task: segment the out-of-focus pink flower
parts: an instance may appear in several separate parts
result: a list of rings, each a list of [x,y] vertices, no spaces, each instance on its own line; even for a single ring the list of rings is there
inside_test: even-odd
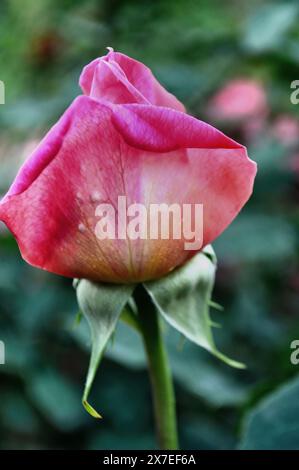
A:
[[[291,115],[282,115],[277,118],[273,124],[272,129],[272,133],[274,137],[284,145],[291,145],[299,141],[299,120]]]
[[[299,154],[297,153],[293,154],[288,160],[287,164],[289,169],[293,171],[299,176]]]
[[[113,239],[98,240],[94,231],[97,223],[96,208],[100,203],[108,203],[116,208],[119,196],[126,196],[127,204],[142,203],[147,209],[150,204],[203,204],[204,211],[203,230],[203,246],[213,241],[231,222],[251,195],[257,165],[247,157],[246,149],[213,127],[186,114],[183,105],[160,85],[146,66],[122,54],[111,50],[107,55],[95,60],[85,67],[79,80],[85,95],[77,97],[58,122],[49,132],[21,169],[9,191],[0,204],[0,217],[15,235],[24,259],[33,265],[65,276],[112,282],[132,282],[161,277],[171,269],[184,263],[194,253],[184,250],[184,239],[149,239],[143,240]]]
[[[265,116],[268,111],[268,105],[265,91],[262,85],[257,80],[241,79],[236,79],[227,83],[211,100],[209,106],[209,113],[217,120],[229,120],[233,121],[249,119],[255,117]]]

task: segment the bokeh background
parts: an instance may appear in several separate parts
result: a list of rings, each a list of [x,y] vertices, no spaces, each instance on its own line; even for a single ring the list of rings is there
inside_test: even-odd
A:
[[[299,448],[299,367],[290,362],[290,343],[299,337],[299,238],[299,105],[290,104],[291,82],[299,78],[299,3],[295,1],[268,2],[259,0],[196,0],[150,1],[128,0],[0,0],[0,78],[6,84],[6,104],[0,106],[0,194],[5,192],[22,162],[30,153],[40,138],[80,91],[77,84],[82,65],[104,53],[108,45],[148,64],[162,83],[186,104],[190,113],[215,125],[247,146],[251,157],[258,162],[259,170],[253,197],[237,219],[215,244],[219,265],[213,299],[224,307],[224,311],[211,310],[212,318],[223,325],[215,333],[219,349],[248,365],[245,371],[231,369],[202,350],[182,340],[168,328],[166,334],[176,388],[181,444],[184,449],[264,449]],[[71,281],[33,269],[22,261],[14,240],[1,224],[0,229],[0,339],[6,343],[6,365],[0,365],[0,448],[5,449],[154,449],[156,445],[151,406],[151,397],[142,345],[138,336],[124,324],[120,325],[101,365],[90,400],[105,417],[101,422],[92,419],[83,409],[80,402],[90,351],[89,336],[84,320],[76,326],[77,305]]]

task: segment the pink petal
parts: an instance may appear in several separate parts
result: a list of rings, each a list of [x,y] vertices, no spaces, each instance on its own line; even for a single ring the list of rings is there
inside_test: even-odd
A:
[[[141,102],[140,97],[143,97],[144,101],[159,106],[169,107],[184,112],[185,109],[182,103],[178,101],[176,97],[164,89],[156,79],[149,68],[140,62],[133,59],[121,53],[111,51],[105,56],[97,59],[85,66],[80,77],[79,83],[84,93],[87,95],[115,103],[122,103],[126,102],[123,94],[126,87],[130,84],[130,94],[127,103]],[[110,78],[112,81],[107,80],[107,70],[102,67],[102,62],[107,62],[110,67]],[[132,88],[136,88],[136,93],[133,97]],[[120,95],[120,101],[117,100]],[[118,86],[121,91],[117,90]],[[136,99],[137,94],[140,96]]]
[[[0,204],[0,219],[4,221],[17,239],[23,258],[32,265],[66,276],[108,280],[126,278],[129,264],[126,241],[116,242],[110,240],[99,243],[95,235],[95,225],[98,220],[95,216],[95,206],[101,202],[108,202],[115,204],[119,193],[123,192],[123,175],[119,167],[120,147],[120,139],[110,122],[111,110],[89,98],[81,96],[77,98],[55,126],[50,131],[30,158],[25,162],[9,192]]]
[[[124,73],[117,63],[114,61],[107,61],[101,60],[95,69],[91,88],[89,96],[93,98],[114,103],[134,103],[149,104],[149,101],[129,82]]]
[[[185,197],[185,202],[204,204],[204,246],[212,242],[233,220],[251,195],[255,176],[257,170],[256,163],[248,158],[246,148],[229,138],[213,127],[186,114],[164,108],[135,104],[131,105],[120,105],[113,107],[113,121],[117,129],[129,145],[146,151],[159,152],[173,152],[177,150],[184,151],[189,165],[182,165],[179,171],[177,164],[178,174],[172,180],[168,161],[166,167],[160,159],[162,169],[156,168],[156,176],[152,173],[153,187],[152,194],[159,193],[159,184],[167,188],[172,184],[172,192],[177,194],[178,201],[171,202],[181,202],[179,192],[187,185],[189,192]],[[164,179],[159,179],[162,174]],[[166,181],[170,178],[171,182]]]
[[[162,152],[169,151],[181,148],[204,148],[209,149],[216,148],[231,149],[244,147],[234,141],[212,126],[189,115],[171,109],[145,105],[126,104],[124,105],[113,106],[113,121],[116,127],[130,145],[146,150]]]
[[[247,157],[245,149],[215,129],[181,113],[151,106],[137,105],[108,107],[88,97],[78,97],[60,120],[50,131],[38,148],[22,168],[7,196],[0,202],[0,219],[6,223],[17,239],[23,258],[35,266],[66,276],[113,282],[130,282],[158,278],[182,263],[194,253],[184,250],[184,240],[98,240],[95,235],[95,229],[98,219],[95,214],[96,205],[105,202],[117,207],[118,196],[126,195],[128,205],[134,202],[143,203],[148,209],[151,203],[166,204],[200,203],[204,205],[204,244],[208,243],[221,233],[236,215],[251,194],[256,167]],[[129,119],[135,119],[136,128],[128,128]]]

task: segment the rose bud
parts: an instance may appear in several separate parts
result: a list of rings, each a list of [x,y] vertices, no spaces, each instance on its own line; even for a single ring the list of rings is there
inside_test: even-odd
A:
[[[68,277],[120,283],[136,282],[159,278],[183,263],[203,247],[212,242],[232,221],[251,195],[257,165],[249,159],[245,148],[213,127],[185,113],[184,106],[161,86],[145,65],[111,49],[106,56],[96,59],[84,68],[80,78],[80,84],[84,94],[76,98],[57,123],[48,133],[22,167],[8,192],[0,204],[0,219],[4,221],[17,240],[23,258],[34,266]],[[203,204],[203,233],[201,246],[192,251],[185,249],[185,239],[131,239],[109,238],[101,240],[95,235],[99,218],[96,214],[98,205],[105,203],[117,209],[119,196],[126,196],[127,205],[138,203],[149,209],[151,204]]]

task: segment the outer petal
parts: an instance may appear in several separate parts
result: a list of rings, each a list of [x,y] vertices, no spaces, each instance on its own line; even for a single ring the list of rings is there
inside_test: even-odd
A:
[[[110,101],[114,103],[140,103],[141,95],[145,101],[155,105],[169,107],[184,112],[185,109],[182,103],[173,95],[165,90],[156,79],[149,68],[140,62],[133,59],[121,53],[111,51],[105,56],[97,59],[93,61],[84,68],[80,77],[79,83],[82,89],[85,94],[96,98]],[[122,90],[127,87],[125,81],[130,84],[131,89],[135,87],[136,91],[135,96],[131,93],[127,97],[128,101],[125,101],[123,93],[117,90],[117,86]],[[107,62],[110,66],[110,76],[111,82],[106,81],[105,74],[107,70],[103,71],[102,62]],[[120,76],[122,71],[123,77]],[[138,98],[135,97],[139,94]],[[120,95],[120,101],[118,100]]]
[[[230,223],[250,195],[255,172],[255,164],[246,157],[245,149],[211,128],[191,118],[192,130],[183,119],[184,114],[178,113],[182,121],[174,119],[173,111],[169,115],[163,109],[156,111],[156,131],[162,123],[159,117],[161,111],[166,131],[167,114],[172,135],[158,148],[149,141],[149,129],[140,130],[140,140],[133,146],[136,135],[129,133],[120,107],[116,106],[114,111],[100,103],[87,97],[78,97],[58,123],[48,134],[31,158],[25,163],[9,193],[0,204],[0,216],[17,238],[23,257],[31,264],[65,276],[115,282],[129,282],[158,278],[183,262],[193,254],[184,250],[184,240],[100,240],[95,237],[95,227],[98,219],[95,215],[96,206],[100,203],[109,203],[117,210],[118,195],[126,195],[128,204],[139,202],[148,207],[153,203],[200,203],[204,204],[204,244],[209,243]],[[213,148],[210,131],[215,142],[223,143],[222,148]],[[139,124],[146,127],[146,118],[144,114]],[[152,115],[154,107],[150,107],[148,117],[152,119]],[[187,137],[180,137],[182,125]],[[174,150],[170,151],[172,138]]]
[[[126,280],[130,266],[129,254],[126,241],[116,242],[109,240],[99,243],[95,235],[95,225],[98,220],[95,216],[96,206],[101,202],[108,202],[115,205],[119,194],[125,194],[122,170],[120,166],[120,138],[110,122],[111,110],[87,97],[82,96],[77,98],[55,126],[50,131],[30,158],[25,162],[10,190],[0,204],[0,219],[4,221],[17,239],[23,258],[32,265],[60,274],[71,277],[87,278],[97,280]]]
[[[181,168],[180,172],[173,181],[173,191],[179,191],[179,184],[183,187],[187,184],[188,190],[185,196],[185,202],[203,204],[204,215],[203,228],[204,245],[211,243],[233,220],[251,195],[257,168],[256,163],[248,158],[246,148],[228,137],[210,125],[185,114],[172,110],[150,106],[119,105],[114,107],[113,120],[116,127],[128,144],[146,151],[161,152],[185,151],[189,165]],[[163,180],[159,178],[163,171],[157,169],[156,176],[152,175],[154,183],[152,193],[159,192],[159,185],[167,185],[166,177],[171,178],[168,168],[164,168],[165,172]]]
[[[113,116],[113,122],[126,141],[131,145],[145,150],[161,152],[169,151],[181,148],[226,149],[244,149],[244,147],[228,137],[212,126],[189,115],[166,108],[143,105],[127,104],[125,105],[111,106],[114,111]]]
[[[95,69],[93,77],[92,84],[89,96],[93,98],[114,103],[134,103],[149,104],[149,101],[143,96],[141,92],[130,83],[120,66],[114,61],[109,61],[101,60]]]

